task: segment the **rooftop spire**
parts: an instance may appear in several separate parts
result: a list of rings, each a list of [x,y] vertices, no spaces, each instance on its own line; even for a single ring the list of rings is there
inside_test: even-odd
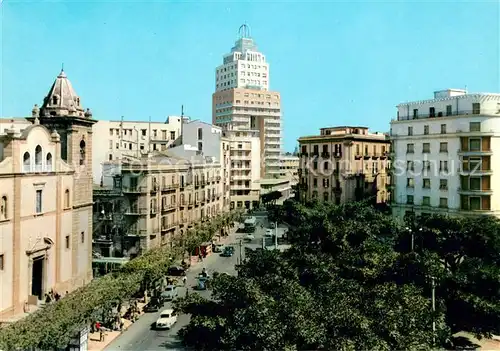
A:
[[[67,116],[84,117],[85,113],[80,101],[79,97],[74,90],[62,67],[61,71],[55,80],[47,95],[44,99],[43,103],[40,109],[40,116],[55,116],[53,117]]]
[[[239,39],[246,38],[251,38],[250,34],[250,30],[249,26],[245,23],[244,24],[240,26],[238,31],[239,37]]]

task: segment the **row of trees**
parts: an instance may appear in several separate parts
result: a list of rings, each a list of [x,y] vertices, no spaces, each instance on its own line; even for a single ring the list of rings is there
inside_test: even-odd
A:
[[[291,225],[287,236],[293,247],[282,253],[275,251],[258,251],[249,255],[247,262],[238,267],[238,277],[222,275],[215,278],[212,300],[206,300],[195,294],[180,300],[175,308],[192,315],[190,324],[181,330],[180,335],[187,346],[202,350],[256,349],[269,350],[279,349],[290,350],[425,349],[450,346],[453,334],[460,331],[470,332],[480,337],[497,333],[500,325],[500,222],[490,217],[470,218],[434,216],[403,224],[396,222],[388,213],[364,203],[354,203],[338,206],[321,203],[301,204],[289,201],[282,207],[277,207],[270,217]],[[433,282],[435,282],[435,309],[432,305]]]
[[[78,331],[99,319],[103,311],[110,310],[113,305],[130,299],[140,294],[142,290],[152,286],[166,275],[168,269],[175,260],[181,259],[186,250],[190,251],[204,242],[212,239],[215,234],[229,230],[230,226],[242,215],[238,212],[233,211],[214,218],[207,222],[197,224],[182,237],[176,237],[173,248],[157,248],[147,251],[144,255],[132,260],[123,266],[121,270],[93,280],[91,283],[71,293],[57,302],[50,304],[19,321],[0,329],[0,349],[5,351],[10,350],[28,349],[33,347],[45,350],[65,348]]]

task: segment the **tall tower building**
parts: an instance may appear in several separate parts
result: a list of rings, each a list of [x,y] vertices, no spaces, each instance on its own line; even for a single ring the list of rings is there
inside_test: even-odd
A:
[[[260,136],[261,164],[261,176],[278,176],[280,172],[280,158],[282,147],[281,103],[280,94],[269,90],[269,65],[264,54],[258,51],[256,44],[250,35],[248,25],[242,25],[239,30],[239,36],[230,53],[224,55],[222,64],[216,68],[215,92],[213,96],[213,124],[220,126],[225,129],[239,131],[258,130]]]

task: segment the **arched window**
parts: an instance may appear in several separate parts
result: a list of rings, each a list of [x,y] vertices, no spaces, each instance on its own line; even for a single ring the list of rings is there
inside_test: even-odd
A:
[[[85,164],[86,154],[86,144],[84,140],[83,139],[80,143],[80,165],[84,165]]]
[[[42,170],[42,149],[40,145],[37,145],[35,149],[35,172],[41,172]]]
[[[67,189],[65,190],[64,203],[64,208],[69,208],[70,206],[70,193],[69,189]]]
[[[326,203],[327,202],[329,198],[329,196],[328,192],[324,192],[323,199]]]
[[[23,156],[23,172],[30,172],[31,170],[31,163],[30,156],[29,152],[25,152]]]
[[[52,157],[51,153],[47,153],[46,160],[46,170],[49,171],[53,171],[52,164]]]
[[[2,196],[0,204],[0,220],[4,220],[8,218],[8,203],[7,198],[6,196]]]
[[[58,103],[58,98],[55,94],[52,98],[52,103],[53,105],[57,105]]]

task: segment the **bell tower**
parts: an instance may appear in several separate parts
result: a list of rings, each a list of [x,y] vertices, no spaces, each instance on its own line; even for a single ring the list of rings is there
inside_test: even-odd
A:
[[[36,106],[33,110],[31,120],[38,119],[40,124],[46,126],[49,130],[58,132],[61,140],[61,157],[71,168],[74,173],[71,198],[72,210],[72,231],[71,238],[72,260],[72,271],[73,283],[77,286],[88,283],[92,278],[92,224],[93,202],[92,145],[92,127],[97,121],[93,119],[91,111],[83,108],[79,97],[76,93],[64,70],[61,70],[51,87],[40,108]]]

